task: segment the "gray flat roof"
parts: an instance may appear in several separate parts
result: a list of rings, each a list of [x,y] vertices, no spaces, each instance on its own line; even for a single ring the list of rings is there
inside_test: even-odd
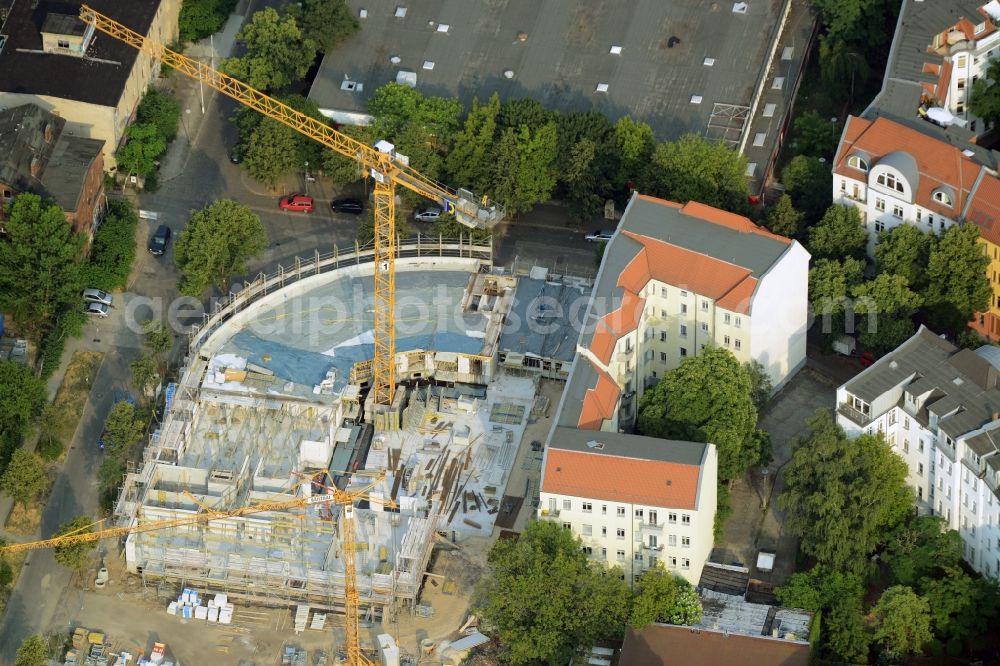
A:
[[[546,358],[567,361],[573,360],[579,335],[580,302],[586,303],[591,289],[558,282],[528,278],[519,278],[512,307],[499,342],[499,350],[530,354]]]
[[[703,0],[589,0],[585,2],[540,2],[536,0],[507,0],[503,2],[474,2],[455,0],[347,0],[356,16],[361,9],[367,10],[360,33],[326,55],[309,95],[321,108],[363,113],[368,98],[380,86],[396,79],[397,71],[415,72],[418,90],[430,95],[457,97],[468,106],[474,96],[484,100],[495,92],[503,99],[530,97],[553,109],[566,111],[597,109],[615,120],[626,114],[649,124],[660,139],[673,139],[687,132],[704,133],[715,103],[749,106],[778,18],[782,0],[756,0],[745,14],[733,13],[733,1],[707,2]],[[365,86],[361,93],[340,90],[346,75]],[[406,7],[405,17],[395,17],[397,7]],[[607,92],[595,92],[600,83],[607,84]],[[611,54],[611,46],[622,46],[620,54]],[[700,105],[690,103],[695,95],[702,97]],[[448,26],[448,32],[438,32],[440,24]],[[706,57],[715,60],[710,67],[704,64]],[[424,62],[433,63],[433,69],[424,69]]]
[[[84,190],[85,181],[94,160],[100,156],[105,142],[101,140],[78,137],[62,134],[54,147],[41,181],[45,189],[65,211],[76,211],[80,202],[80,197]]]
[[[619,457],[700,466],[708,444],[686,441],[663,439],[629,434],[577,429],[570,427],[557,427],[549,444],[550,448]],[[589,445],[594,443],[604,446],[601,448]]]

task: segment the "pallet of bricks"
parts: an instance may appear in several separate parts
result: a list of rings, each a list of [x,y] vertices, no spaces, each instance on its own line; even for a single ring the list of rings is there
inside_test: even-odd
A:
[[[72,666],[107,666],[109,662],[106,654],[108,650],[105,633],[95,632],[79,626],[74,631],[72,638],[72,646],[65,655],[64,664]]]
[[[227,594],[220,593],[216,594],[203,605],[204,600],[196,590],[185,588],[175,601],[168,603],[167,613],[189,619],[205,620],[209,622],[227,625],[232,623],[234,605],[228,602]]]

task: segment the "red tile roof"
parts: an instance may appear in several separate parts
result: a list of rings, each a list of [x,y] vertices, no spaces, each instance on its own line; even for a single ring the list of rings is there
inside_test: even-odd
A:
[[[1000,245],[1000,178],[985,173],[982,179],[975,191],[966,215],[966,220],[974,224],[979,228],[981,236],[992,243]]]
[[[626,634],[619,661],[619,666],[661,666],[679,664],[686,666],[715,666],[735,664],[742,666],[807,666],[810,662],[810,648],[808,644],[796,643],[759,636],[751,636],[707,630],[702,631],[683,626],[652,624],[638,631],[630,627]]]
[[[952,219],[959,219],[969,193],[977,177],[980,167],[959,149],[920,132],[882,117],[873,121],[851,116],[848,121],[842,138],[834,173],[857,180],[867,181],[867,174],[847,166],[847,159],[857,151],[866,152],[870,168],[876,165],[880,158],[893,152],[902,151],[912,156],[916,162],[919,174],[915,201],[924,208]],[[953,208],[932,200],[932,192],[940,186],[947,186],[955,192],[956,200]]]
[[[595,387],[588,389],[584,397],[578,424],[579,429],[594,430],[600,430],[603,422],[613,417],[620,393],[620,389],[613,379],[603,370],[594,365],[594,369],[598,377]],[[577,362],[590,362],[579,356]]]
[[[547,454],[542,486],[542,492],[594,499],[681,509],[696,509],[700,466],[595,453],[588,453],[555,448],[550,448]]]

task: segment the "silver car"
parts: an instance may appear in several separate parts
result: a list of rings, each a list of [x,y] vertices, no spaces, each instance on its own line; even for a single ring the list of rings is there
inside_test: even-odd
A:
[[[435,222],[442,216],[442,209],[439,207],[428,207],[415,213],[414,217],[417,221],[426,222]]]
[[[588,242],[609,242],[613,236],[614,232],[609,230],[603,230],[586,234],[584,239]]]
[[[84,310],[85,314],[98,317],[104,318],[108,317],[110,309],[108,305],[103,303],[90,302],[92,303],[87,303]]]
[[[100,289],[89,288],[84,290],[81,295],[84,301],[88,303],[99,303],[111,306],[112,304],[112,295]]]

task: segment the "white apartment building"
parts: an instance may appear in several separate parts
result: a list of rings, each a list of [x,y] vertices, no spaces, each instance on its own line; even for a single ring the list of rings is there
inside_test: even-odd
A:
[[[942,516],[962,537],[964,557],[972,569],[1000,580],[1000,349],[988,345],[976,351],[961,350],[922,326],[914,336],[837,390],[837,421],[849,436],[880,433],[909,466],[908,483],[913,487],[920,511]]]
[[[704,565],[713,548],[713,529],[717,498],[717,452],[713,444],[674,441],[639,436],[556,427],[553,431],[545,455],[540,491],[539,518],[558,522],[581,538],[584,551],[592,558],[622,568],[627,581],[636,581],[644,571],[660,562],[670,571],[697,585]]]
[[[903,224],[913,225],[923,231],[941,233],[950,227],[967,219],[970,205],[983,182],[996,178],[996,172],[976,162],[972,150],[964,151],[950,144],[883,117],[873,121],[851,116],[847,120],[834,161],[833,174],[833,202],[858,208],[868,234],[868,254],[873,257],[877,234]]]
[[[683,205],[635,193],[629,203],[618,228],[606,250],[587,311],[586,325],[578,347],[579,357],[570,376],[559,423],[568,427],[610,431],[627,430],[634,424],[638,402],[644,390],[687,357],[698,355],[707,345],[728,348],[740,362],[758,360],[768,372],[776,389],[788,381],[805,362],[808,309],[808,252],[795,241],[763,230],[747,218],[694,202]]]

